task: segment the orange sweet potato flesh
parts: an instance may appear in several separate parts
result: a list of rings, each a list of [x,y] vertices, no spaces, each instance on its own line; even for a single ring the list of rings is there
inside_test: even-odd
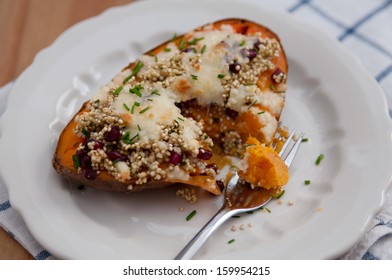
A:
[[[82,138],[75,135],[74,130],[76,126],[75,116],[87,110],[86,102],[81,109],[67,125],[61,133],[54,155],[52,163],[56,171],[69,179],[73,182],[101,190],[119,192],[130,192],[148,189],[165,187],[174,183],[184,183],[200,187],[216,195],[222,193],[217,186],[214,179],[209,176],[191,176],[188,180],[184,181],[176,179],[164,179],[157,181],[151,181],[141,185],[134,184],[135,180],[131,180],[126,182],[121,182],[116,179],[106,171],[100,171],[95,180],[88,180],[80,173],[75,169],[72,157],[76,152],[78,146],[81,142]],[[225,19],[212,23],[212,29],[218,29],[223,25],[229,25],[238,33],[249,35],[260,33],[262,38],[274,38],[279,42],[278,36],[266,27],[256,23],[241,19]],[[259,141],[264,142],[263,135],[257,132],[260,128],[258,123],[252,120],[252,115],[241,114],[236,122],[229,120],[224,120],[224,124],[231,129],[238,131],[244,141],[250,136],[257,138]],[[205,123],[212,123],[211,115],[206,114],[207,108],[191,102],[182,105],[188,106],[189,117],[202,118]],[[261,73],[258,79],[257,86],[262,90],[273,88],[274,82],[271,78],[274,69],[272,69]],[[279,56],[273,58],[272,62],[286,74],[288,70],[288,66],[283,47]],[[219,126],[212,125],[207,133],[218,145],[221,140],[217,135],[219,135]],[[148,54],[157,54],[163,51],[168,43],[173,42],[170,40],[145,53]],[[218,148],[210,162],[218,163],[218,169],[227,161],[217,159],[221,152]],[[179,45],[182,38],[189,39],[191,35],[185,34],[176,38],[174,42]],[[131,63],[125,69],[135,67],[135,63]],[[260,179],[247,174],[250,180]],[[126,188],[130,185],[134,186],[132,189]],[[196,31],[202,29],[200,26]],[[260,169],[265,167],[260,165]],[[279,176],[274,173],[274,177]],[[260,106],[260,110],[264,109]],[[257,173],[257,169],[253,172]]]
[[[288,169],[284,162],[272,148],[262,145],[256,138],[250,137],[247,142],[248,146],[247,151],[247,162],[248,168],[245,170],[240,170],[238,174],[248,182],[256,186],[262,187],[268,190],[276,189],[288,183]]]

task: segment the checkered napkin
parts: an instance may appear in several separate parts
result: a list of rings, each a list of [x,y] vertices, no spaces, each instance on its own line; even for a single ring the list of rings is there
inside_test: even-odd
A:
[[[302,19],[334,36],[360,59],[365,67],[375,78],[385,92],[392,117],[392,0],[301,0],[245,0],[267,8],[289,12],[295,17]],[[360,242],[353,247],[342,259],[392,259],[392,189],[390,189],[386,196],[385,206],[372,222],[370,228]],[[52,255],[38,244],[30,234],[20,215],[10,205],[6,188],[0,177],[0,225],[37,259],[55,259]],[[0,89],[0,117],[4,111],[7,97],[12,87],[12,82]]]

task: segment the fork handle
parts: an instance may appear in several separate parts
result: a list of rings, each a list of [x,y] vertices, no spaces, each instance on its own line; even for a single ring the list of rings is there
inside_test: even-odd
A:
[[[199,250],[202,246],[208,239],[213,232],[221,225],[233,215],[233,211],[228,210],[224,205],[206,224],[193,238],[181,251],[174,259],[177,260],[189,260],[193,258],[193,257]]]

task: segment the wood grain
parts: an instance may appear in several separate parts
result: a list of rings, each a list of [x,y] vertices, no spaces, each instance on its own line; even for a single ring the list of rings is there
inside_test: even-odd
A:
[[[99,14],[103,11],[110,7],[127,4],[135,0],[63,0],[59,1],[49,0],[0,0],[0,87],[19,76],[27,66],[31,64],[36,54],[42,49],[49,46],[61,33],[74,24],[82,20]],[[0,227],[0,260],[31,259],[35,259],[23,247],[6,232]]]

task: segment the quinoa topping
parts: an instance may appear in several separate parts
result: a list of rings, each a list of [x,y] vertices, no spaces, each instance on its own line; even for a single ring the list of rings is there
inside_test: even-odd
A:
[[[281,49],[278,41],[274,39],[262,39],[259,33],[249,36],[236,33],[227,26],[219,30],[206,29],[193,33],[187,41],[183,38],[166,45],[163,51],[153,54],[143,55],[136,63],[125,69],[99,91],[88,103],[85,111],[76,118],[77,125],[74,132],[83,139],[74,156],[75,167],[89,179],[93,179],[102,171],[106,171],[120,181],[127,183],[129,191],[135,186],[168,178],[183,180],[189,176],[198,175],[213,177],[219,172],[216,164],[210,161],[212,155],[213,139],[221,138],[225,155],[240,156],[245,148],[238,132],[228,129],[221,118],[234,122],[240,112],[250,111],[261,122],[266,139],[270,139],[278,124],[270,120],[280,114],[283,104],[283,95],[270,91],[262,92],[257,85],[260,73],[275,69],[272,59],[280,54]],[[193,115],[187,111],[191,102],[200,106],[206,106],[211,109],[208,113],[212,123],[204,123],[203,118]],[[283,83],[287,77],[280,69],[276,69],[270,78],[276,83]],[[193,194],[183,190],[177,194],[193,198]],[[213,131],[211,127],[214,122],[219,123],[219,131]],[[271,122],[272,126],[263,123]],[[261,105],[264,109],[258,109]]]

